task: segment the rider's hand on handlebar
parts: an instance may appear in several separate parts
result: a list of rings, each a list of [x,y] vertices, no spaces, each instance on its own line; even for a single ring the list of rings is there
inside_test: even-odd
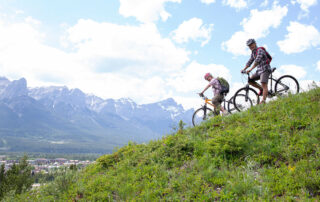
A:
[[[198,93],[200,97],[204,97],[204,94],[202,93]]]
[[[241,70],[242,75],[243,74],[247,72],[243,69],[244,70]]]

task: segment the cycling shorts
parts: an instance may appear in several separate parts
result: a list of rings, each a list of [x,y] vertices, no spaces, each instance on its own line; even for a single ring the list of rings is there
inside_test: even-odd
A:
[[[260,79],[260,82],[263,83],[268,83],[268,81],[270,73],[269,71],[266,71],[260,74],[260,75],[256,73],[255,73],[252,75],[251,76],[249,80],[250,81],[256,81]]]

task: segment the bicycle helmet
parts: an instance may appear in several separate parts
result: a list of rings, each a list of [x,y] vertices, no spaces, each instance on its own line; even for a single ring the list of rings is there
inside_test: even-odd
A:
[[[211,73],[207,73],[204,75],[204,79],[207,79],[210,75],[212,77]]]
[[[248,39],[246,43],[247,46],[249,46],[254,43],[255,43],[257,42],[253,39]]]

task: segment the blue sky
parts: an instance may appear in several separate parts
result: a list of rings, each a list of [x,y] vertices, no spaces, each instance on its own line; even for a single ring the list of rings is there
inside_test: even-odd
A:
[[[319,82],[320,74],[320,6],[318,0],[295,0],[279,1],[263,0],[259,1],[247,0],[112,0],[105,1],[99,0],[86,1],[82,0],[55,1],[43,0],[0,0],[0,75],[13,79],[26,78],[30,87],[61,85],[80,89],[86,93],[91,93],[103,98],[116,98],[128,97],[140,104],[154,102],[172,97],[186,108],[197,107],[202,103],[197,95],[207,84],[203,77],[204,73],[210,72],[215,76],[224,76],[231,84],[232,90],[230,94],[243,85],[240,71],[247,62],[250,52],[244,42],[249,38],[255,38],[259,46],[265,46],[273,57],[272,65],[278,68],[277,75],[290,74],[298,78],[302,86],[306,89],[311,81]],[[207,95],[212,97],[212,92],[208,91]]]

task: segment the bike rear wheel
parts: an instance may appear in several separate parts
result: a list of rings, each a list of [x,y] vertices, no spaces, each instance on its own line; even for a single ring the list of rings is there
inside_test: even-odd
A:
[[[285,75],[281,77],[276,81],[275,88],[275,93],[282,96],[285,95],[291,94],[295,94],[299,93],[300,88],[299,85],[298,81],[292,76],[288,75]]]
[[[231,114],[235,112],[237,112],[237,110],[234,105],[234,97],[232,97],[228,100],[230,101],[226,101],[228,102],[227,108],[229,113]]]
[[[193,126],[197,126],[201,124],[203,122],[214,116],[214,113],[212,109],[206,107],[202,107],[202,108],[197,109],[194,113],[192,117],[192,120]]]
[[[251,88],[245,87],[240,89],[235,93],[233,101],[235,109],[238,111],[244,111],[255,105],[257,105],[259,102],[259,97],[257,92],[253,89]]]

